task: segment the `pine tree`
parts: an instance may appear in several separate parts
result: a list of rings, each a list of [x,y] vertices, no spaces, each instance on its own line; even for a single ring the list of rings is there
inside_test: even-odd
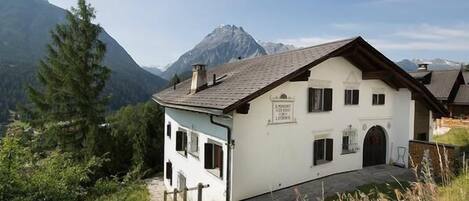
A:
[[[29,98],[35,106],[35,115],[33,121],[38,122],[46,132],[51,133],[59,147],[67,150],[76,151],[86,148],[87,153],[93,153],[96,147],[95,142],[98,137],[100,125],[104,123],[104,114],[108,98],[101,94],[110,75],[110,70],[101,64],[106,51],[105,44],[97,38],[103,29],[98,25],[91,23],[95,16],[95,10],[84,0],[78,0],[78,8],[72,8],[66,15],[67,22],[59,25],[51,32],[52,42],[48,46],[48,55],[41,61],[37,76],[42,86],[38,88],[29,87]]]
[[[177,84],[181,82],[181,81],[178,75],[176,74],[174,74],[174,75],[168,84],[169,87],[172,87]]]

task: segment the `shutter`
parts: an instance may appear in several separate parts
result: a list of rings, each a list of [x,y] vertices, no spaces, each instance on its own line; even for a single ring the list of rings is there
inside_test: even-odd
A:
[[[328,161],[332,161],[333,159],[333,139],[328,138],[327,140],[326,138],[326,160]]]
[[[181,131],[176,131],[176,151],[184,151],[183,144],[183,138],[184,134],[183,136],[184,133]]]
[[[350,103],[350,90],[345,90],[344,98],[345,96],[344,104],[347,105]]]
[[[171,162],[167,162],[166,165],[166,179],[172,179],[172,166]]]
[[[379,99],[378,97],[379,101],[379,104],[384,105],[385,103],[385,95],[383,94],[379,94]]]
[[[182,146],[183,148],[184,154],[187,155],[187,151],[188,141],[187,133],[183,132],[182,138],[183,140]]]
[[[352,104],[356,105],[359,104],[359,90],[353,90]]]
[[[167,132],[167,136],[171,138],[171,124],[169,123],[168,122],[166,130]]]
[[[205,143],[204,146],[204,168],[207,169],[214,169],[213,162],[213,151],[214,145],[210,143]]]
[[[318,146],[319,142],[318,140],[315,140],[313,144],[313,165],[317,165],[317,159],[319,144]]]
[[[324,91],[324,111],[331,111],[332,109],[332,88],[325,88]]]
[[[308,88],[308,112],[312,112],[313,110],[313,100],[314,92],[313,88]]]

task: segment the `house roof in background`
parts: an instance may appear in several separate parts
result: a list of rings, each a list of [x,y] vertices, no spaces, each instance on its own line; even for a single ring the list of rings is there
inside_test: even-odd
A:
[[[454,104],[459,105],[469,105],[469,85],[460,85],[458,92],[454,101]]]
[[[189,94],[191,82],[190,78],[176,85],[175,88],[168,88],[154,95],[153,99],[161,105],[169,107],[191,107],[202,108],[213,111],[218,110],[225,114],[232,111],[274,88],[301,75],[318,64],[332,57],[343,56],[365,72],[370,72],[374,75],[381,75],[375,79],[381,79],[395,88],[408,88],[415,93],[419,93],[430,109],[442,115],[446,115],[447,111],[441,103],[420,83],[379,52],[360,37],[337,41],[295,50],[243,60],[231,63],[224,64],[207,72],[207,77],[211,79],[214,73],[217,77],[224,77],[219,84],[214,85],[194,94]]]
[[[465,70],[462,72],[465,84],[469,84],[469,71],[465,71]]]
[[[436,98],[440,100],[448,100],[449,97],[451,93],[451,91],[454,85],[457,84],[457,79],[460,72],[460,70],[444,70],[440,71],[432,71],[431,81],[430,84],[426,84],[425,86],[429,89]]]

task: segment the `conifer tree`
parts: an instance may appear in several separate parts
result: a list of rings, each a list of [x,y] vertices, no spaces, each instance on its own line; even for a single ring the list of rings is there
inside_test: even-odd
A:
[[[48,55],[40,63],[37,77],[42,86],[34,88],[29,86],[29,98],[35,106],[33,121],[38,122],[49,136],[53,136],[57,146],[73,151],[79,151],[85,148],[86,153],[93,153],[96,147],[95,143],[99,135],[100,125],[104,123],[104,114],[108,98],[101,95],[111,71],[102,64],[106,49],[105,44],[98,39],[102,29],[99,25],[93,24],[92,21],[95,17],[95,10],[84,0],[79,0],[77,8],[72,8],[71,12],[67,11],[66,23],[57,25],[51,33],[52,41],[48,46]]]
[[[172,78],[168,84],[168,86],[172,87],[172,86],[177,84],[181,82],[181,81],[178,75],[176,74],[174,74]]]

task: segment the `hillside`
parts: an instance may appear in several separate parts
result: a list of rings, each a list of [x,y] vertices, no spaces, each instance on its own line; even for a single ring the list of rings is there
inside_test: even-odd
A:
[[[7,109],[14,109],[18,103],[25,103],[25,87],[28,84],[36,84],[35,74],[38,61],[45,56],[46,45],[50,40],[50,30],[54,28],[56,24],[64,22],[65,10],[55,6],[44,0],[3,0],[0,4],[0,92],[0,122],[5,121]],[[107,52],[103,63],[113,71],[104,93],[112,95],[110,106],[111,109],[115,109],[127,104],[131,104],[148,100],[157,90],[166,85],[167,81],[140,68],[123,47],[114,40],[110,35],[103,31],[100,38],[107,46]]]
[[[255,39],[245,31],[242,27],[238,27],[233,25],[225,25],[217,28],[209,34],[199,43],[192,49],[185,53],[165,71],[162,75],[163,78],[169,79],[176,73],[185,77],[191,69],[191,65],[195,63],[202,63],[206,64],[208,68],[221,64],[229,62],[240,57],[243,58],[249,58],[267,54],[263,47],[257,43]]]

